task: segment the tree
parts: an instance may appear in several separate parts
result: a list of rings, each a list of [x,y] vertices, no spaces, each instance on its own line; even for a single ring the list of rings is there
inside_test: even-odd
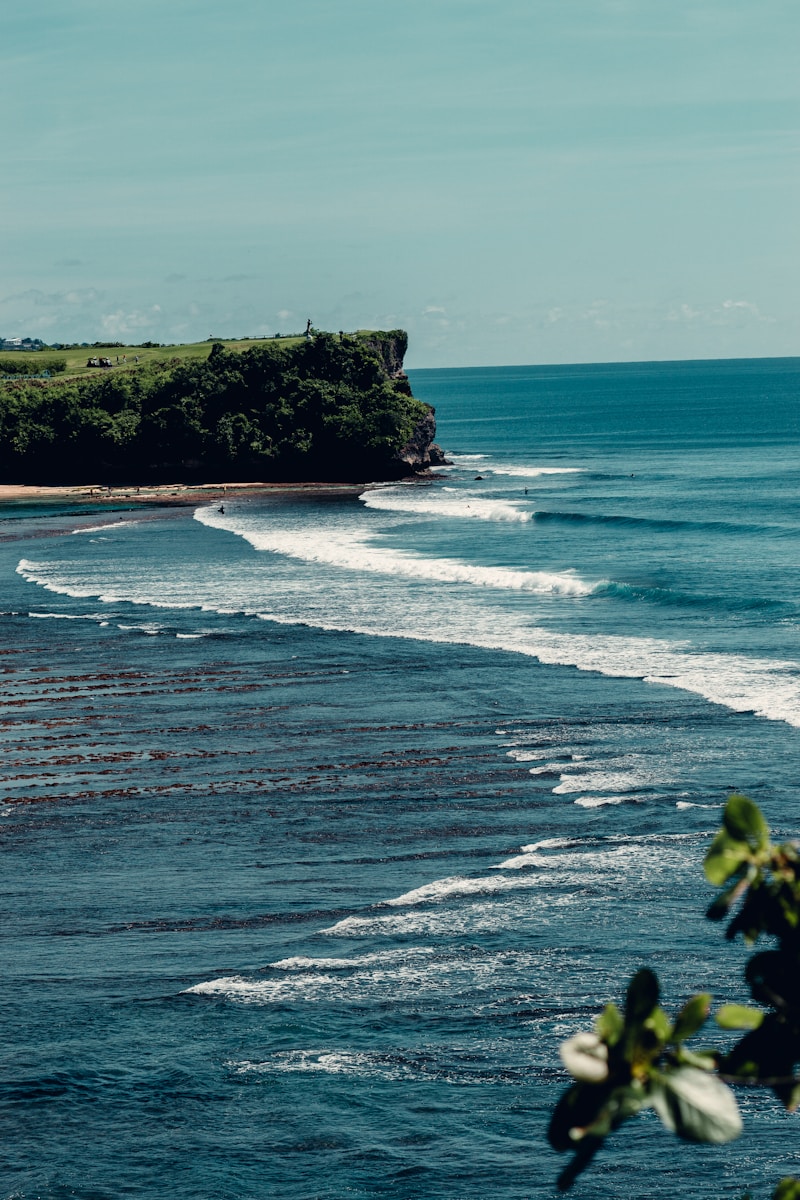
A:
[[[755,1084],[770,1088],[790,1112],[800,1103],[800,1078],[796,1073],[800,1057],[800,849],[793,841],[774,846],[767,823],[757,806],[745,796],[734,794],[727,800],[722,825],[704,859],[705,878],[721,890],[705,914],[711,921],[730,919],[725,936],[730,941],[740,933],[749,947],[765,935],[775,939],[771,948],[752,955],[745,968],[745,979],[755,1006],[725,1004],[714,1014],[718,1027],[743,1034],[729,1051],[690,1049],[685,1043],[702,1029],[711,1011],[711,994],[693,995],[673,1021],[659,1004],[659,982],[647,967],[637,972],[629,982],[623,1011],[609,1003],[590,1032],[579,1033],[561,1045],[561,1058],[574,1081],[555,1106],[547,1134],[556,1151],[574,1151],[574,1157],[558,1179],[559,1189],[568,1190],[615,1129],[642,1110],[653,1108],[666,1128],[687,1141],[724,1143],[740,1135],[742,1124],[732,1085]],[[772,1200],[800,1200],[800,1179],[786,1178],[777,1185]]]
[[[47,381],[11,379],[0,384],[0,470],[6,480],[69,482],[94,477],[99,470],[105,480],[200,478],[384,478],[407,472],[401,449],[430,410],[414,399],[400,370],[407,337],[401,332],[341,340],[323,332],[295,346],[260,344],[235,354],[216,341],[204,361],[165,359],[97,377]]]

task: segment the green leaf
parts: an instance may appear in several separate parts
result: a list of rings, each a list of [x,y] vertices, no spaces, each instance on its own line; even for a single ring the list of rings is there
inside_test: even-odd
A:
[[[656,1006],[652,1011],[649,1017],[643,1022],[644,1028],[652,1032],[658,1044],[662,1045],[669,1040],[672,1033],[672,1024],[667,1015],[661,1007]]]
[[[604,1009],[595,1022],[595,1030],[599,1038],[611,1047],[617,1044],[624,1030],[624,1019],[616,1004],[610,1003]]]
[[[716,1022],[721,1028],[731,1030],[755,1030],[761,1025],[765,1015],[763,1011],[749,1006],[733,1004],[726,1004],[721,1007],[715,1015]]]
[[[559,1051],[562,1062],[571,1075],[580,1082],[600,1084],[608,1078],[608,1049],[605,1043],[600,1040],[596,1033],[581,1032],[561,1044]]]
[[[701,993],[690,998],[686,1003],[678,1015],[672,1033],[672,1041],[680,1043],[692,1036],[701,1029],[709,1014],[712,997],[710,993]]]
[[[772,1200],[800,1200],[800,1180],[793,1177],[786,1177],[781,1180],[773,1191]]]
[[[548,1140],[553,1149],[560,1152],[573,1148],[570,1132],[575,1124],[583,1120],[592,1121],[605,1099],[606,1090],[579,1084],[572,1084],[561,1095],[552,1113],[548,1128]]]
[[[752,857],[751,849],[748,842],[733,838],[724,827],[716,835],[704,859],[704,871],[707,879],[713,886],[721,886],[733,875],[737,873]]]
[[[627,1022],[641,1022],[651,1014],[658,1003],[659,995],[659,986],[657,977],[651,970],[644,968],[636,973],[631,980],[627,990],[625,1012]]]
[[[686,1065],[693,1066],[701,1070],[709,1072],[714,1071],[717,1066],[717,1058],[715,1054],[708,1052],[698,1052],[692,1051],[681,1045],[678,1050],[678,1061]]]
[[[649,1102],[647,1093],[644,1086],[634,1079],[630,1084],[616,1089],[612,1094],[612,1099],[616,1106],[615,1124],[620,1123],[641,1111]]]
[[[593,1121],[582,1128],[574,1127],[570,1130],[570,1136],[575,1143],[583,1139],[603,1139],[626,1120],[637,1114],[650,1102],[642,1084],[635,1080],[631,1083],[615,1088],[609,1093],[605,1104],[597,1113]]]
[[[741,1134],[742,1124],[737,1104],[732,1091],[715,1076],[690,1066],[679,1066],[672,1071],[663,1073],[651,1088],[651,1103],[664,1125],[679,1136],[687,1140],[720,1144],[733,1140]]]
[[[734,794],[729,797],[723,816],[723,826],[734,840],[747,842],[753,850],[760,851],[768,848],[770,830],[758,806],[746,796],[739,794]]]
[[[747,889],[750,881],[746,877],[744,871],[740,868],[726,888],[714,899],[706,912],[706,917],[713,921],[721,921],[727,916],[732,906]]]

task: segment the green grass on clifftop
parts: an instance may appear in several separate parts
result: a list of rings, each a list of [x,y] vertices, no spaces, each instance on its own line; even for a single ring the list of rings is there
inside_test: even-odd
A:
[[[276,337],[229,339],[212,337],[201,342],[157,345],[151,346],[132,345],[117,346],[109,343],[59,349],[46,349],[32,352],[0,351],[0,382],[4,382],[4,368],[7,363],[16,375],[21,364],[25,364],[30,375],[38,375],[55,366],[61,376],[73,377],[98,374],[101,368],[87,366],[88,358],[102,356],[111,357],[114,370],[135,370],[137,366],[163,360],[200,361],[207,358],[213,343],[218,342],[235,354],[254,346],[275,345],[289,347],[302,344],[307,340],[302,334],[284,337]],[[359,330],[346,336],[358,338],[370,338],[380,331]]]

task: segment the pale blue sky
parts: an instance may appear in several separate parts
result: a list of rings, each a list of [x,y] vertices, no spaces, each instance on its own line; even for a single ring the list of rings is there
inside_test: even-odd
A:
[[[0,29],[0,336],[175,341],[299,330],[309,315],[320,328],[406,327],[412,337],[408,365],[425,366],[800,354],[800,4],[795,0],[543,0],[228,0],[30,0],[5,8]]]

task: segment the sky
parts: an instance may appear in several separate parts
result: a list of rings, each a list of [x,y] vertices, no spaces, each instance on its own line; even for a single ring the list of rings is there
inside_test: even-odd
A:
[[[30,336],[52,341],[176,342],[300,331],[308,318],[323,329],[406,328],[410,337],[407,366],[422,367],[800,355],[800,4],[795,0],[305,0],[27,0],[4,9],[0,32],[0,337]]]

